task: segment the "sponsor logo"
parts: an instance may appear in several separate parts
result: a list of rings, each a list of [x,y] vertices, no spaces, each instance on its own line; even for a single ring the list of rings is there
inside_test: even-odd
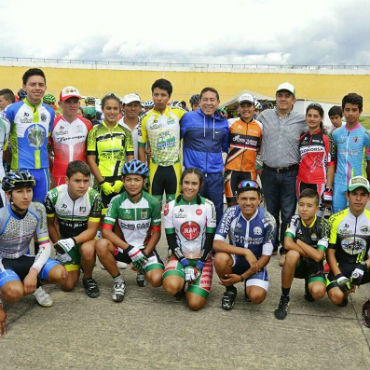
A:
[[[186,214],[183,208],[180,207],[179,209],[176,209],[176,211],[174,215],[175,215],[175,218],[185,218],[186,216]]]
[[[200,232],[200,227],[197,223],[190,221],[192,222],[187,222],[182,224],[180,228],[180,231],[181,233],[188,241],[196,239],[199,236]]]
[[[364,225],[360,227],[360,231],[365,234],[369,233],[369,227],[366,225]]]
[[[203,212],[201,209],[197,209],[196,212],[196,213],[199,217]]]
[[[41,121],[45,122],[47,119],[47,117],[45,113],[41,113],[40,117]]]
[[[80,207],[80,212],[82,213],[86,213],[86,207]]]
[[[366,248],[366,240],[365,240],[361,238],[357,238],[354,240],[353,236],[352,236],[342,240],[341,244],[342,248],[347,254],[352,255],[357,255],[363,252]]]
[[[166,216],[169,212],[169,206],[170,205],[166,204],[164,210],[164,215]]]
[[[253,233],[256,235],[262,235],[262,228],[258,226],[257,226],[253,228]]]

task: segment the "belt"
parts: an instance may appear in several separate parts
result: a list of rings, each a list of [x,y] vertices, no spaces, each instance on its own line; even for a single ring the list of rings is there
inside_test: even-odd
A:
[[[277,173],[282,173],[295,170],[299,168],[298,164],[296,164],[286,167],[278,168],[274,168],[270,167],[265,164],[264,163],[263,168],[267,168],[267,169]]]

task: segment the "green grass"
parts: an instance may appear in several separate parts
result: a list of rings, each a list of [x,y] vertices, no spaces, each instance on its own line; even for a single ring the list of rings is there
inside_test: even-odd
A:
[[[361,125],[365,127],[368,130],[370,130],[370,117],[360,117],[360,121]]]

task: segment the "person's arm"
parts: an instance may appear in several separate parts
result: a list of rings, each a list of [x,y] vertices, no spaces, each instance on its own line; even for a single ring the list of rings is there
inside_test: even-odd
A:
[[[331,189],[333,189],[334,180],[335,170],[335,166],[333,165],[329,166],[328,165],[327,173],[327,177],[326,188]],[[366,168],[369,168],[369,163],[368,161],[368,167]]]
[[[366,168],[367,178],[370,179],[370,161],[368,160],[367,159],[367,164]]]
[[[335,276],[341,273],[341,271],[338,266],[337,260],[335,254],[335,249],[329,246],[328,250],[327,251],[327,260],[330,267],[330,269],[334,276]]]
[[[155,199],[154,198],[150,204],[151,212],[151,223],[149,232],[150,238],[146,245],[145,244],[144,253],[146,256],[150,255],[155,248],[160,238],[161,230],[161,207],[160,202]]]
[[[141,162],[146,163],[145,147],[140,145],[139,143],[138,148],[138,157]]]
[[[5,335],[7,333],[6,322],[6,318],[7,316],[2,304],[0,302],[0,337]]]
[[[96,162],[96,155],[90,154],[88,154],[87,157],[87,162],[93,175],[97,179],[98,183],[102,183],[104,181],[104,177],[101,175],[100,171]]]
[[[151,236],[147,244],[144,249],[144,253],[146,256],[150,255],[155,248],[160,239],[161,234],[160,230],[152,231],[152,232]]]
[[[223,252],[229,254],[233,254],[242,256],[246,256],[245,257],[250,265],[257,263],[257,259],[253,252],[249,249],[248,248],[238,247],[231,245],[225,241],[221,240],[218,240],[214,239],[213,244],[213,248],[214,248],[216,252]]]
[[[87,228],[87,229],[82,232],[78,235],[74,237],[76,244],[81,244],[87,241],[93,240],[95,237],[99,227],[100,222],[100,218],[98,221],[88,221]]]
[[[56,226],[56,224],[55,220],[56,220],[55,214],[49,215],[48,213],[47,218],[47,222],[49,235],[51,240],[53,244],[57,243],[60,238],[60,234]]]
[[[305,257],[307,256],[303,249],[294,241],[291,236],[285,236],[284,239],[284,248],[289,251],[290,250],[294,250],[298,252],[301,256]]]
[[[146,160],[145,149],[147,141],[146,122],[146,116],[144,116],[140,121],[140,122],[138,130],[138,156],[140,161],[146,164]]]
[[[296,242],[299,247],[305,252],[306,256],[312,259],[317,262],[319,262],[323,260],[325,254],[324,250],[320,249],[317,249],[307,244],[301,240],[298,239],[297,242]]]

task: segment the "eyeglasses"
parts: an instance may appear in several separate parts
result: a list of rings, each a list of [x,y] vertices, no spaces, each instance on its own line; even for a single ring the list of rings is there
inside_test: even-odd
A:
[[[255,189],[259,191],[261,190],[259,185],[256,181],[250,180],[244,180],[240,182],[238,186],[238,189]]]

